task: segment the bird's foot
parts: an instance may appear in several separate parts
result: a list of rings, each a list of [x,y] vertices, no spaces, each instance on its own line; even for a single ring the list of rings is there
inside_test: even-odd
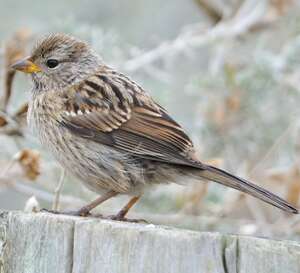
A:
[[[84,217],[91,216],[91,213],[83,208],[75,211],[60,211],[44,209],[41,209],[41,212],[51,213],[52,214],[63,215],[76,216],[80,216]]]
[[[92,216],[96,218],[119,221],[125,222],[138,223],[143,223],[148,224],[150,223],[143,219],[131,219],[127,218],[123,215],[119,213],[115,215],[104,216],[101,214],[97,214],[93,215],[88,211],[83,208],[82,209],[74,211],[60,211],[45,209],[41,209],[40,213],[41,212],[44,212],[59,215],[78,216],[85,217]]]
[[[117,214],[115,215],[104,216],[100,216],[101,218],[110,220],[126,222],[137,223],[143,223],[148,224],[148,222],[146,220],[142,219],[132,219],[126,218],[126,217],[122,215]]]

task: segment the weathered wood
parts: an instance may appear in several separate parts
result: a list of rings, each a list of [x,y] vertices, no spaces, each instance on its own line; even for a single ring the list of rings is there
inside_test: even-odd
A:
[[[278,241],[241,236],[223,235],[216,233],[187,231],[153,225],[125,223],[96,219],[86,219],[74,217],[59,216],[42,213],[34,214],[27,214],[19,212],[2,212],[0,216],[0,273],[137,273],[161,272],[166,273],[256,273],[295,273],[300,272],[300,243],[288,241]]]

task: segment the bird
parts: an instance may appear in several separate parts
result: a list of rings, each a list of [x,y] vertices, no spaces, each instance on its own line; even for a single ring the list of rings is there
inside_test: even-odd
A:
[[[44,146],[49,148],[55,158],[68,172],[81,180],[89,189],[98,194],[97,198],[80,209],[73,211],[73,215],[88,216],[93,209],[105,201],[118,195],[129,195],[129,202],[116,214],[110,219],[125,221],[128,212],[148,188],[154,185],[174,183],[183,184],[188,180],[199,181],[213,181],[253,196],[286,212],[297,214],[300,211],[285,200],[265,189],[253,183],[219,168],[201,162],[197,155],[193,143],[182,127],[171,117],[167,110],[155,101],[141,86],[124,74],[107,65],[88,43],[67,34],[55,33],[46,36],[38,41],[32,50],[31,55],[12,64],[13,69],[30,74],[33,82],[27,118],[29,124]]]

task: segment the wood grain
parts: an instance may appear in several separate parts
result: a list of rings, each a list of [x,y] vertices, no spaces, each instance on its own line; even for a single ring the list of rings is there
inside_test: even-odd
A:
[[[44,213],[32,214],[27,214],[20,212],[1,212],[0,217],[0,272],[7,273],[119,273],[148,273],[152,272],[175,273],[264,273],[268,272],[283,273],[291,273],[300,272],[300,244],[292,241],[277,241],[243,236],[225,235],[217,233],[188,231],[148,224],[139,224],[116,222],[89,218],[85,219],[76,217],[58,216]]]

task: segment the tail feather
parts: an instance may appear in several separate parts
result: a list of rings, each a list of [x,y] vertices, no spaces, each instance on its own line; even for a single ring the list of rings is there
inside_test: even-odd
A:
[[[299,212],[298,210],[286,201],[281,198],[265,189],[250,182],[246,180],[233,175],[225,171],[209,165],[205,165],[204,169],[200,171],[200,176],[204,178],[224,185],[238,190],[248,194],[261,200],[283,210],[291,213],[298,214]]]

